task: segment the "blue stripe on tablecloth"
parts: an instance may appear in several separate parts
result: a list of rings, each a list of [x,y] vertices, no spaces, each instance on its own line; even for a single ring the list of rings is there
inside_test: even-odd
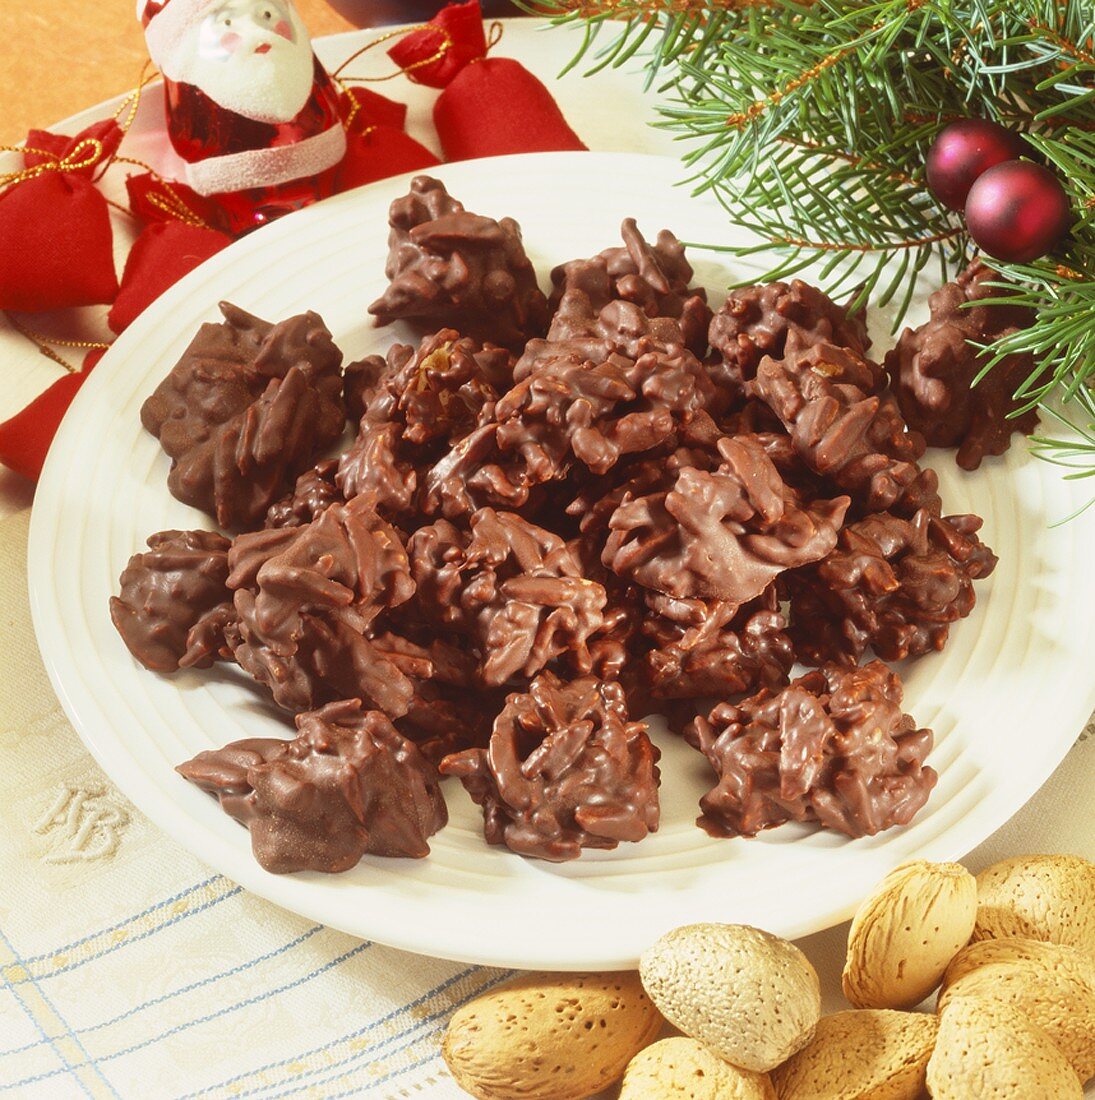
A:
[[[422,1005],[440,994],[453,985],[477,971],[479,967],[470,967],[452,976],[412,1001],[392,1011],[383,1017],[336,1038],[327,1043],[231,1077],[179,1098],[179,1100],[189,1100],[206,1095],[217,1089],[228,1088],[272,1070],[322,1053],[342,1043],[350,1041]],[[241,1098],[273,1088],[279,1088],[287,1082],[276,1084],[260,1084],[246,1091],[232,1089],[232,1096]],[[415,1025],[392,1037],[396,1039],[414,1029]],[[470,994],[456,1004],[464,1003],[476,994]],[[311,1072],[322,1072],[327,1066]]]
[[[339,965],[350,958],[373,946],[372,942],[363,942],[308,974],[283,985],[253,996],[202,1017],[184,1022],[144,1041],[84,1063],[66,1064],[67,1068],[44,1072],[22,1080],[4,1088],[17,1088],[27,1086],[55,1076],[60,1073],[72,1071],[88,1064],[95,1066],[139,1051],[192,1027],[212,1020],[298,987]]]
[[[211,885],[222,877],[217,875],[194,885],[165,900],[156,903],[141,912],[125,918],[116,924],[98,930],[70,943],[35,956],[28,956],[22,959],[22,963],[26,965],[48,959],[80,946],[98,937],[118,930],[124,926],[151,914],[157,910],[173,904],[201,889]],[[181,915],[188,915],[189,911]]]
[[[192,916],[207,910],[241,893],[242,887],[237,886],[227,892],[196,907],[190,908],[162,923],[137,935],[129,937],[77,961],[60,967],[42,976],[35,980],[46,981],[76,969],[132,944],[143,941],[172,926]],[[24,966],[60,953],[56,951],[42,956],[37,956],[35,960],[24,960]],[[136,917],[122,923],[123,925],[139,918]],[[95,935],[104,935],[108,929]]]
[[[349,1065],[368,1055],[378,1055],[386,1051],[385,1058],[396,1054],[441,1032],[448,1016],[459,1007],[511,977],[511,973],[507,972],[489,980],[461,999],[427,1016],[421,1018],[408,1028],[334,1063],[300,1074],[275,1086],[279,1098],[293,1095],[312,1086],[306,1080]],[[380,1079],[369,1079],[374,1086],[419,1066],[440,1054],[435,1048],[422,1062],[392,1072]],[[319,1086],[327,1086],[358,1072],[361,1067],[354,1066],[318,1083]],[[241,1099],[263,1090],[258,1089],[232,1094]],[[407,1040],[393,1050],[385,1049],[402,1039]],[[480,968],[473,968],[456,977],[462,978]],[[428,1027],[424,1034],[415,1034],[431,1023],[437,1026]],[[286,1084],[293,1084],[292,1088],[285,1089]]]
[[[74,1030],[74,1036],[85,1035],[109,1027],[150,1008],[209,984],[228,978],[261,963],[281,955],[302,943],[324,928],[317,924],[287,944],[225,971],[199,980],[136,1006],[108,1020]],[[0,1059],[8,1056],[22,1053],[40,1046],[49,1039],[43,1039],[17,1048],[0,1052]]]
[[[47,1041],[62,1064],[48,1076],[58,1073],[69,1073],[86,1095],[94,1100],[94,1095],[80,1076],[74,1072],[75,1068],[60,1048],[56,1040],[60,1036],[50,1036],[36,1013],[13,984],[5,979],[5,984],[43,1037]],[[46,1004],[52,1014],[65,1029],[68,1036],[75,1038],[65,1020],[50,1003],[37,983],[32,979],[31,984]],[[23,961],[7,936],[0,928],[0,939],[15,960],[14,965],[24,965]],[[94,1071],[113,1096],[118,1097],[117,1093],[103,1075],[97,1065]],[[77,1044],[87,1060],[88,1054],[77,1039]]]

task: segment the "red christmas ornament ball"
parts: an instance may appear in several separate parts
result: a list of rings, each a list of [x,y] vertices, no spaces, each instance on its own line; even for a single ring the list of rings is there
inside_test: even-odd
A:
[[[947,125],[938,134],[929,150],[926,161],[926,177],[931,192],[941,203],[953,210],[963,211],[971,185],[988,169],[1000,163],[1017,159],[1029,150],[1021,135],[989,120],[979,119],[964,119]]]
[[[1006,262],[1025,263],[1043,256],[1059,244],[1068,230],[1072,220],[1072,211],[1069,199],[1058,178],[1045,167],[1026,161],[1015,160],[1000,164],[983,173],[971,187],[965,209],[967,226],[974,241],[989,255]]]

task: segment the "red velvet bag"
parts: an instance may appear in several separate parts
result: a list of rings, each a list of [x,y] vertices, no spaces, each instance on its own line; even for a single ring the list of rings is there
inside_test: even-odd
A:
[[[161,294],[202,262],[232,243],[232,238],[217,231],[189,225],[182,222],[164,222],[148,226],[135,241],[127,259],[119,293],[108,315],[108,326],[116,333],[120,333]]]
[[[230,231],[228,215],[214,200],[200,196],[186,185],[175,181],[167,183],[149,172],[127,176],[126,187],[131,212],[145,225],[178,222],[188,223],[198,219],[210,228],[234,236]]]
[[[58,161],[70,156],[77,161],[89,161],[76,168],[68,169],[68,174],[76,174],[91,179],[116,152],[124,136],[124,132],[115,120],[109,119],[96,122],[75,136],[56,135],[48,131],[32,130],[28,132],[25,142],[27,149],[24,155],[25,164],[29,168],[47,161]],[[91,150],[77,152],[81,144],[90,140],[97,141],[102,149],[96,156],[91,157]]]
[[[437,14],[427,28],[406,36],[387,52],[413,82],[443,89],[434,107],[434,121],[447,161],[525,152],[583,150],[587,148],[569,126],[547,88],[520,63],[507,58],[488,58],[479,0],[450,5]],[[443,55],[429,64],[422,64],[439,52]]]
[[[347,152],[336,170],[335,191],[340,192],[380,179],[435,166],[440,162],[432,152],[404,131],[407,106],[364,88],[354,86],[340,95],[340,107],[347,131]]]
[[[0,424],[0,463],[35,482],[39,478],[47,453],[65,412],[90,372],[104,353],[103,349],[95,349],[86,356],[82,372],[66,374],[57,380],[24,409],[13,417]]]
[[[86,176],[50,171],[14,184],[0,196],[0,309],[30,312],[112,302],[118,287],[113,258],[113,234],[106,200]]]

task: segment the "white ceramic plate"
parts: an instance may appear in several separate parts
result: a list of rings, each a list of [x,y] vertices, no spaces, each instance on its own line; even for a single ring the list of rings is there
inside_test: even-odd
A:
[[[956,625],[946,653],[925,658],[906,669],[907,709],[937,735],[930,761],[942,777],[914,825],[855,842],[834,833],[787,825],[752,841],[711,839],[694,825],[697,799],[710,782],[703,758],[670,736],[655,735],[663,750],[662,829],[648,840],[560,866],[526,860],[483,842],[479,813],[456,782],[445,783],[452,818],[425,861],[367,859],[348,874],[273,876],[253,862],[247,833],[172,768],[198,751],[244,737],[284,734],[280,718],[233,669],[158,677],[135,664],[111,625],[106,604],[124,564],[154,530],[207,526],[205,517],[172,499],[165,488],[168,460],[138,422],[139,407],[222,297],[274,320],[311,307],[322,314],[349,359],[385,347],[405,332],[370,327],[364,308],[383,288],[387,204],[406,189],[406,177],[351,193],[290,217],[221,253],[166,294],[118,340],[79,395],[62,426],[37,493],[30,542],[30,583],[38,640],[59,699],[89,748],[127,795],[169,834],[225,875],[276,903],[348,932],[431,955],[509,966],[566,969],[630,967],[648,944],[671,926],[698,920],[743,921],[795,938],[843,920],[884,872],[907,858],[956,859],[980,843],[1031,796],[1065,754],[1095,704],[1089,655],[1095,650],[1095,574],[1090,563],[1094,516],[1051,530],[1081,499],[1053,467],[1036,462],[1021,445],[972,476],[957,470],[948,454],[935,456],[948,512],[977,511],[1001,560],[969,619]],[[632,214],[650,235],[667,225],[684,239],[723,243],[735,235],[721,210],[674,187],[682,168],[671,159],[613,154],[548,154],[455,164],[437,170],[452,192],[475,211],[519,219],[530,255],[544,276],[554,263],[617,243],[620,219]],[[735,272],[696,253],[697,279],[715,291]]]

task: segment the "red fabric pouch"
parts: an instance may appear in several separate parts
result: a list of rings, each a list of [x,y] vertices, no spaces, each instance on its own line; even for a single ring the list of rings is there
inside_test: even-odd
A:
[[[101,349],[95,349],[86,356],[81,373],[65,374],[20,412],[0,425],[0,463],[31,480],[39,478],[50,445],[64,415],[76,394],[92,369],[105,352]]]
[[[443,90],[434,107],[434,121],[447,161],[525,152],[583,150],[587,148],[567,123],[548,88],[521,64],[508,58],[488,58],[479,0],[470,0],[464,4],[450,4],[431,20],[429,26],[400,40],[388,53],[412,81]]]
[[[121,333],[142,312],[165,291],[202,262],[232,243],[232,238],[220,232],[179,222],[162,222],[147,227],[135,241],[127,259],[119,293],[108,315],[108,326],[116,333]]]
[[[113,233],[106,199],[84,175],[49,171],[16,183],[0,196],[0,309],[31,312],[111,302],[119,289],[113,259]]]
[[[440,162],[432,152],[404,131],[406,106],[365,88],[354,87],[344,91],[340,97],[340,108],[347,131],[347,152],[336,170],[335,191],[340,192],[380,179],[435,166]]]
[[[25,163],[28,168],[47,161],[54,161],[72,157],[78,161],[86,160],[90,162],[69,170],[69,174],[79,175],[92,179],[105,162],[115,155],[125,133],[114,119],[96,122],[75,136],[58,135],[47,131],[33,129],[28,132],[25,142],[27,149],[24,155]],[[78,151],[80,146],[89,139],[100,142],[101,150],[97,157],[84,156]]]
[[[131,212],[145,225],[175,222],[201,221],[211,228],[230,235],[228,214],[214,201],[200,196],[183,183],[172,181],[168,183],[148,172],[127,176],[126,187]]]

